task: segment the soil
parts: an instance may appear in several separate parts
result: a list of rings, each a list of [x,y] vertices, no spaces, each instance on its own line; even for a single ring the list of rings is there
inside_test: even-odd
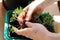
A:
[[[14,32],[13,34],[11,30],[12,26],[14,26],[19,29],[21,29],[21,27],[18,22],[16,19],[14,22],[10,22],[11,27],[10,25],[9,28],[9,37],[16,38],[24,39],[33,40],[22,35],[18,35]],[[23,24],[24,28],[28,26],[24,25]],[[12,16],[13,15],[10,15],[10,19]]]

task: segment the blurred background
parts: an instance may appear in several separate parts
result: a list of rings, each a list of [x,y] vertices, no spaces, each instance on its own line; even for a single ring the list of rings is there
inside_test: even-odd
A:
[[[0,0],[0,40],[4,40],[3,36],[4,28],[4,17],[6,10],[3,5],[2,2],[2,0]],[[60,16],[59,10],[57,2],[55,2],[55,3],[51,5],[46,8],[45,8],[44,12],[48,12],[55,16]],[[56,22],[54,24],[54,28],[56,32],[60,32],[60,23]]]

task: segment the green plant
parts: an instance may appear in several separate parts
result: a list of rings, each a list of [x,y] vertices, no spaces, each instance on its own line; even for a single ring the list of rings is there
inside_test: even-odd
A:
[[[32,18],[31,22],[33,22],[34,19],[34,22],[42,24],[45,26],[48,26],[49,28],[47,29],[51,29],[50,28],[50,26],[53,31],[54,29],[53,30],[54,23],[53,19],[52,15],[51,15],[48,13],[43,13],[39,15],[36,14],[38,13],[34,13],[32,16]],[[18,15],[22,12],[23,12],[23,8],[21,7],[18,8],[14,10],[11,18],[10,17],[10,22],[15,22],[13,21],[17,20]],[[12,32],[15,32],[13,31],[14,29],[15,31],[15,27],[12,27],[12,30],[13,28]],[[26,24],[22,25],[25,26],[25,25]]]
[[[19,14],[23,11],[23,8],[21,7],[19,7],[15,9],[12,13],[13,13],[11,19],[10,17],[10,22],[14,22],[17,18]]]
[[[12,33],[13,33],[18,29],[14,26],[13,25],[11,29]]]
[[[44,13],[39,16],[40,17],[36,20],[39,24],[40,23],[44,25],[53,24],[54,21],[52,15],[51,15],[48,13]]]

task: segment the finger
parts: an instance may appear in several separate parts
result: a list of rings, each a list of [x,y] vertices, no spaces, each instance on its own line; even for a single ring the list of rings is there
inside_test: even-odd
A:
[[[33,13],[35,9],[34,10],[34,6],[32,6],[34,2],[31,2],[28,6],[23,9],[28,11],[25,12],[27,12],[25,20],[28,21],[32,20],[31,19],[32,13]]]
[[[32,30],[35,32],[39,31],[43,31],[48,32],[46,28],[41,24],[37,23],[26,22],[25,24],[29,27],[32,27]]]
[[[30,21],[32,16],[32,14],[34,11],[34,9],[30,8],[29,8],[27,12],[25,20],[28,21]]]
[[[16,31],[17,34],[19,35],[23,35],[29,38],[31,38],[31,35],[30,35],[32,32],[32,28],[24,28],[26,29],[21,29]]]
[[[31,28],[33,24],[30,22],[26,22],[25,24],[30,28]]]
[[[26,25],[32,27],[32,30],[35,32],[39,32],[37,31],[41,32],[42,31],[44,33],[49,33],[49,32],[46,28],[46,27],[41,24],[37,23],[26,22]]]
[[[38,32],[38,31],[37,28],[38,30],[38,25],[37,24],[39,23],[35,23],[27,22],[25,23],[30,29],[31,27],[34,32]]]
[[[36,27],[37,24],[37,26],[41,24],[37,23],[25,22],[26,25],[32,27]]]
[[[18,18],[23,18],[21,19],[25,18],[26,14],[27,13],[23,12],[19,14]]]
[[[21,25],[22,23],[23,25],[23,21],[26,15],[26,14],[27,13],[24,12],[20,13],[20,14],[17,19]]]
[[[21,26],[23,23],[23,19],[21,18],[19,18],[18,21]]]
[[[20,25],[23,24],[23,18],[22,17],[18,17],[17,19]]]

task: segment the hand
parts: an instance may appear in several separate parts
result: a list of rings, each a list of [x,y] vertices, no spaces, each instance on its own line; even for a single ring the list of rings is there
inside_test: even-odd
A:
[[[34,40],[49,40],[47,35],[51,33],[41,24],[35,23],[26,22],[26,25],[30,28],[19,29],[21,30],[15,30],[15,32],[19,35],[23,35]]]
[[[44,6],[42,9],[41,4],[43,1],[42,0],[40,1],[35,1],[30,4],[26,7],[24,8],[24,12],[20,13],[19,17],[18,15],[18,20],[20,24],[24,24],[23,23],[24,18],[26,21],[30,21],[32,17],[32,14],[35,12],[37,12],[39,16],[39,12],[40,13],[44,10]]]

